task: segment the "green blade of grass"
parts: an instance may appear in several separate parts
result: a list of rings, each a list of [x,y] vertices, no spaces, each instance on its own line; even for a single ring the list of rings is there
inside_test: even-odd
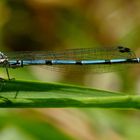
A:
[[[62,84],[46,83],[37,82],[19,81],[12,81],[4,80],[0,82],[0,107],[14,108],[15,107],[19,108],[22,107],[56,107],[86,107],[107,108],[119,108],[117,109],[135,108],[139,109],[140,107],[140,96],[136,95],[128,95],[124,94],[116,93],[88,88],[76,86]]]

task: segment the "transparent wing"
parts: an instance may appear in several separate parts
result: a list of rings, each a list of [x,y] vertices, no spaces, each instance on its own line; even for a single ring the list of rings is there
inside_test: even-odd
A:
[[[36,60],[40,59],[47,60],[56,60],[54,59],[61,60],[85,60],[108,59],[128,58],[134,58],[135,56],[135,54],[128,48],[121,47],[118,47],[114,48],[90,48],[74,49],[70,49],[59,51],[33,51],[15,52],[3,53],[9,58],[7,59],[22,60]]]
[[[59,51],[43,51],[33,52],[29,51],[25,52],[15,52],[5,53],[5,55],[9,58],[7,59],[16,60],[57,60],[91,60],[110,59],[130,58],[134,58],[136,57],[133,51],[132,51],[128,48],[122,47],[118,46],[120,47],[110,48],[90,48],[74,49],[70,49]],[[124,65],[120,64],[104,64],[100,65],[56,65],[46,66],[52,69],[50,70],[67,71],[72,71],[76,72],[83,71],[85,72],[86,70],[97,73],[98,72],[106,72],[113,71],[118,69],[122,69]]]

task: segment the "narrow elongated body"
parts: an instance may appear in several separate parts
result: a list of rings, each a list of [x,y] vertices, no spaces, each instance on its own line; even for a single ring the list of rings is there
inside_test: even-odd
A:
[[[128,48],[123,47],[121,46],[117,46],[119,47],[111,48],[99,48],[97,49],[93,48],[77,49],[73,49],[55,52],[54,51],[50,52],[51,51],[33,52],[18,52],[4,53],[0,52],[0,67],[2,67],[6,68],[8,77],[9,77],[8,68],[16,68],[33,65],[43,65],[52,66],[56,65],[59,66],[61,65],[68,68],[79,66],[80,66],[80,68],[84,67],[92,68],[93,65],[93,71],[99,71],[97,70],[96,70],[99,65],[100,69],[102,65],[103,66],[107,65],[108,67],[117,64],[136,63],[140,63],[140,58],[136,58],[135,54]],[[79,69],[79,67],[76,68]]]

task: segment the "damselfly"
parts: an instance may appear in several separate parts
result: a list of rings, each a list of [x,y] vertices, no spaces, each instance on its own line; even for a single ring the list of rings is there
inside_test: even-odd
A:
[[[99,71],[99,69],[104,69],[104,66],[107,66],[109,70],[110,68],[110,67],[116,65],[114,64],[140,63],[140,58],[137,58],[132,50],[128,48],[120,46],[113,48],[88,48],[76,49],[72,49],[61,51],[47,51],[35,52],[31,51],[19,52],[14,52],[4,53],[0,52],[0,67],[5,67],[7,74],[9,80],[10,78],[8,70],[10,68],[18,68],[26,66],[35,65],[37,65],[58,66],[59,67],[60,65],[66,68],[70,68],[75,67],[75,69],[80,70],[87,68],[92,68],[94,73]]]

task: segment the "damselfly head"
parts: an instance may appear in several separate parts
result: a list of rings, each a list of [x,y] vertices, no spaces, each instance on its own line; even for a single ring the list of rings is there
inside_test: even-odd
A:
[[[3,59],[7,59],[7,56],[5,55],[1,52],[0,53],[0,60]]]

